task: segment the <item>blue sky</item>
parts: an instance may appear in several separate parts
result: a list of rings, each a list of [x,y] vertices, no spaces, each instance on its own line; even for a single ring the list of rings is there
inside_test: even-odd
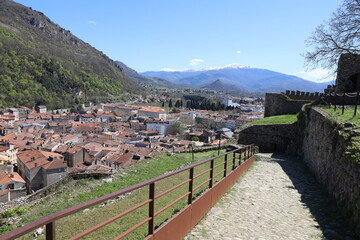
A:
[[[288,74],[297,75],[306,79],[316,81],[325,81],[331,78],[321,78],[327,70],[323,69],[308,69],[304,64],[304,58],[300,55],[307,50],[305,41],[318,25],[327,20],[343,0],[251,0],[128,0],[63,0],[59,1],[39,0],[15,0],[20,3],[42,12],[53,21],[106,54],[112,59],[121,61],[139,72],[154,70],[171,69],[197,69],[223,66],[234,63],[272,70]]]

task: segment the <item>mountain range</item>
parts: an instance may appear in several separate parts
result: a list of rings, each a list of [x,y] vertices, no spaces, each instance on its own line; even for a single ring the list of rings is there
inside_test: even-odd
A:
[[[160,78],[154,77],[150,77],[139,74],[137,71],[129,67],[124,63],[120,61],[114,61],[117,65],[122,71],[125,74],[136,82],[143,86],[147,89],[158,88],[164,88],[162,87],[171,88],[183,88],[183,86],[176,84]]]
[[[220,90],[230,92],[279,92],[287,90],[294,90],[314,92],[323,92],[323,90],[331,82],[321,83],[317,83],[300,78],[296,76],[281,73],[265,69],[255,68],[237,64],[233,64],[222,67],[209,68],[200,70],[170,71],[151,71],[140,73],[145,76],[161,78],[177,84],[194,87],[203,88],[207,88],[215,90]]]

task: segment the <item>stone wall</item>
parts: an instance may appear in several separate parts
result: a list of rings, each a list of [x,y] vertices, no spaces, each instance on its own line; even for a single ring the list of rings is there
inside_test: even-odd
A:
[[[360,165],[353,162],[347,154],[346,148],[350,143],[348,137],[350,135],[345,133],[349,131],[342,126],[338,126],[328,118],[326,112],[316,107],[307,111],[299,124],[303,126],[304,131],[302,137],[303,143],[301,148],[304,161],[308,167],[314,174],[319,182],[324,186],[329,194],[336,200],[337,204],[343,212],[345,216],[349,219],[352,226],[354,226],[358,234],[360,234]]]
[[[239,144],[249,145],[250,144],[254,144],[258,146],[260,152],[270,152],[279,151],[291,153],[295,153],[295,149],[296,141],[297,129],[298,129],[296,124],[274,124],[272,125],[253,125],[246,128],[239,132]]]
[[[287,92],[283,93],[291,99],[294,100],[309,100],[313,101],[318,99],[324,96],[324,93],[314,92],[295,91],[294,91],[287,90],[285,91]],[[327,87],[329,88],[332,86],[330,85]]]
[[[290,98],[284,94],[278,93],[266,93],[265,100],[265,117],[276,115],[291,114],[295,114],[299,112],[304,104],[306,104],[312,102],[312,100],[298,100],[294,99],[294,100]]]
[[[339,59],[338,66],[336,84],[335,91],[338,92],[352,92],[359,91],[360,89],[360,81],[359,77],[360,71],[360,55],[356,54],[342,54]]]
[[[0,203],[8,202],[9,198],[10,197],[10,201],[14,200],[15,199],[21,197],[25,197],[26,195],[26,189],[20,189],[16,190],[12,190],[8,192],[1,194],[0,195]],[[10,193],[10,196],[9,195]]]

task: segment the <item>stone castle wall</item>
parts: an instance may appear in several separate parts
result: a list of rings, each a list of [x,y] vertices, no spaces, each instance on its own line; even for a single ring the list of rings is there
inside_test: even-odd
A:
[[[360,164],[353,163],[349,156],[346,153],[346,148],[349,143],[348,139],[342,133],[341,127],[335,127],[327,117],[327,113],[318,108],[312,108],[303,119],[304,127],[302,150],[304,161],[308,167],[315,175],[318,181],[325,187],[327,191],[336,201],[340,208],[360,235]]]
[[[264,125],[254,125],[244,129],[239,132],[239,143],[244,144],[253,144],[258,145],[261,152],[272,151],[281,151],[297,155],[303,159],[310,171],[314,174],[318,181],[334,199],[346,218],[349,219],[351,225],[355,228],[356,232],[360,235],[360,164],[354,162],[348,152],[348,148],[351,143],[348,138],[350,129],[346,129],[341,125],[339,126],[327,117],[327,113],[323,110],[314,106],[313,108],[305,108],[300,113],[298,122],[294,124]]]
[[[246,128],[242,130],[239,134],[239,144],[249,145],[250,144],[256,144],[261,152],[271,152],[278,151],[292,153],[294,150],[295,141],[297,133],[297,128],[296,124],[275,124],[271,125],[253,125]]]
[[[359,91],[360,89],[358,77],[355,75],[359,75],[360,71],[360,55],[356,54],[342,54],[339,59],[338,64],[337,76],[336,81],[335,91],[338,92],[352,92]]]
[[[313,101],[312,99],[304,100],[292,99],[284,94],[274,93],[266,93],[265,100],[265,117],[277,115],[290,114],[295,114],[301,111],[302,106]]]

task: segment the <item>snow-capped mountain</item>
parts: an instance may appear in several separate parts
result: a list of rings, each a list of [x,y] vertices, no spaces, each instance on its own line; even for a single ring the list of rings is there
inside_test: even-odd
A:
[[[325,87],[331,83],[316,83],[291,75],[289,75],[265,69],[255,68],[254,67],[237,64],[232,64],[222,67],[216,67],[198,70],[170,71],[152,71],[141,73],[142,75],[161,78],[177,84],[195,87],[205,87],[220,79],[222,84],[234,86],[234,89],[242,89],[251,92],[278,92],[288,90],[295,90],[315,92],[314,91],[322,92]]]

